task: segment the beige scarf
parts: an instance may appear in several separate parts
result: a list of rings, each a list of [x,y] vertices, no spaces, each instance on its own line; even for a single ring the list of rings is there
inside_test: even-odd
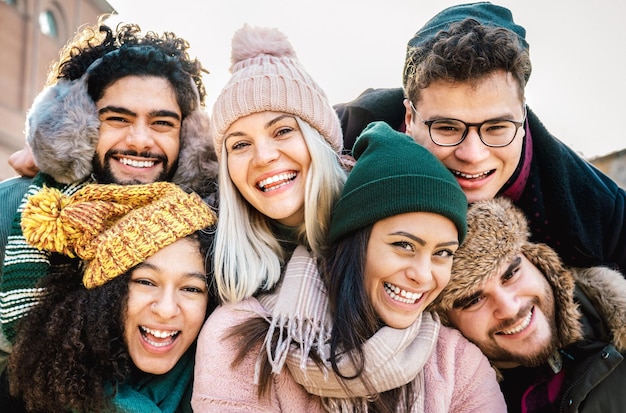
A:
[[[405,329],[382,327],[363,346],[365,361],[362,375],[364,379],[344,380],[336,376],[329,362],[331,325],[328,299],[314,259],[304,247],[298,246],[286,268],[282,282],[273,292],[258,297],[259,301],[267,311],[270,324],[265,341],[266,353],[261,352],[261,357],[266,354],[273,368],[273,373],[278,374],[286,364],[295,380],[310,393],[322,397],[325,407],[331,411],[367,411],[367,399],[388,390],[402,387],[411,382],[415,382],[413,412],[424,412],[424,397],[423,368],[434,350],[440,327],[438,316],[423,312],[414,324]],[[348,356],[343,356],[337,362],[341,372],[349,377],[355,370]],[[308,357],[312,348],[324,362],[322,368]],[[276,348],[272,350],[271,339],[278,328],[279,338]],[[260,361],[256,363],[255,382],[258,378]]]

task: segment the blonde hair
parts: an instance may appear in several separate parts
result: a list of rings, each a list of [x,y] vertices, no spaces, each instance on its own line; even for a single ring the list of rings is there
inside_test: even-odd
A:
[[[269,290],[280,280],[283,262],[288,258],[270,228],[269,218],[259,212],[244,199],[232,182],[229,176],[226,155],[224,150],[219,173],[219,216],[216,233],[214,253],[214,271],[216,284],[220,298],[223,302],[236,302],[249,297],[261,290]],[[316,254],[321,254],[326,248],[327,237],[332,207],[339,197],[347,175],[339,161],[339,157],[319,132],[297,116],[296,118],[311,156],[311,164],[305,186],[304,221],[297,229],[298,242],[307,246]]]

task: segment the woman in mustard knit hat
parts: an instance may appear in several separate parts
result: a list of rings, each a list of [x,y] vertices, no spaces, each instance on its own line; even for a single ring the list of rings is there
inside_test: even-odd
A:
[[[22,216],[22,225],[26,240],[34,247],[83,259],[79,266],[59,268],[44,277],[39,285],[45,293],[26,317],[19,320],[15,345],[8,363],[8,379],[13,403],[23,404],[27,411],[72,412],[191,412],[190,399],[195,346],[198,333],[216,300],[210,293],[207,278],[206,254],[212,227],[217,217],[196,193],[187,193],[173,183],[160,182],[143,185],[89,184],[69,197],[54,188],[46,188],[30,197]]]
[[[431,153],[404,134],[394,131],[386,123],[376,122],[369,125],[356,142],[353,152],[357,160],[333,209],[329,233],[331,245],[328,254],[319,259],[300,245],[294,251],[280,284],[272,291],[238,303],[220,306],[207,320],[199,338],[192,402],[195,411],[210,412],[261,411],[352,412],[506,412],[506,407],[493,370],[485,356],[456,330],[442,326],[437,315],[424,311],[450,281],[453,254],[466,235],[467,199],[451,173]]]
[[[234,34],[232,42],[232,76],[214,103],[212,118],[215,148],[219,162],[219,221],[217,227],[214,258],[215,278],[221,299],[225,302],[236,302],[272,288],[279,282],[282,270],[296,245],[305,245],[317,254],[321,253],[325,244],[331,209],[345,181],[345,172],[340,162],[342,138],[339,120],[326,95],[300,64],[286,36],[278,30],[245,25]]]

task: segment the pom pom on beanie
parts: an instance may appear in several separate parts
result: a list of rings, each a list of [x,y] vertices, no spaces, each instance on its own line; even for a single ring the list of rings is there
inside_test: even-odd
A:
[[[22,229],[27,242],[37,248],[79,257],[87,262],[83,278],[85,288],[97,287],[126,272],[168,245],[197,231],[213,225],[216,221],[216,215],[196,193],[187,193],[173,183],[159,182],[151,184],[139,185],[89,184],[71,196],[64,195],[55,188],[45,188],[30,197],[22,214]]]
[[[232,77],[223,89],[214,104],[212,118],[215,132],[213,136],[217,155],[220,160],[223,147],[224,134],[236,119],[258,112],[271,111],[286,113],[297,116],[308,123],[319,132],[338,154],[343,150],[342,132],[338,117],[325,93],[301,65],[297,59],[296,54],[286,35],[276,29],[256,27],[245,25],[234,34],[232,41],[231,68]]]

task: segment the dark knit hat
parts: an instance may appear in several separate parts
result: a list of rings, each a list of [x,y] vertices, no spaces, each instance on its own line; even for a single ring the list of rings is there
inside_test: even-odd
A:
[[[354,145],[353,154],[357,161],[346,182],[341,197],[334,207],[330,230],[330,242],[334,243],[347,235],[387,217],[410,212],[432,212],[449,218],[458,229],[460,243],[466,236],[467,199],[454,177],[438,159],[426,149],[412,140],[409,136],[394,130],[384,122],[372,122],[364,130]]]
[[[451,24],[465,20],[467,18],[471,18],[485,25],[499,27],[510,30],[516,34],[521,44],[525,49],[530,48],[525,38],[526,31],[525,28],[515,23],[511,11],[504,7],[493,4],[489,2],[478,2],[476,3],[461,4],[449,7],[440,12],[432,18],[420,29],[415,34],[409,41],[407,45],[407,53],[405,61],[404,76],[406,77],[406,64],[412,54],[411,49],[423,45],[434,38],[437,33],[442,30],[447,30]],[[406,84],[406,78],[402,81]]]

